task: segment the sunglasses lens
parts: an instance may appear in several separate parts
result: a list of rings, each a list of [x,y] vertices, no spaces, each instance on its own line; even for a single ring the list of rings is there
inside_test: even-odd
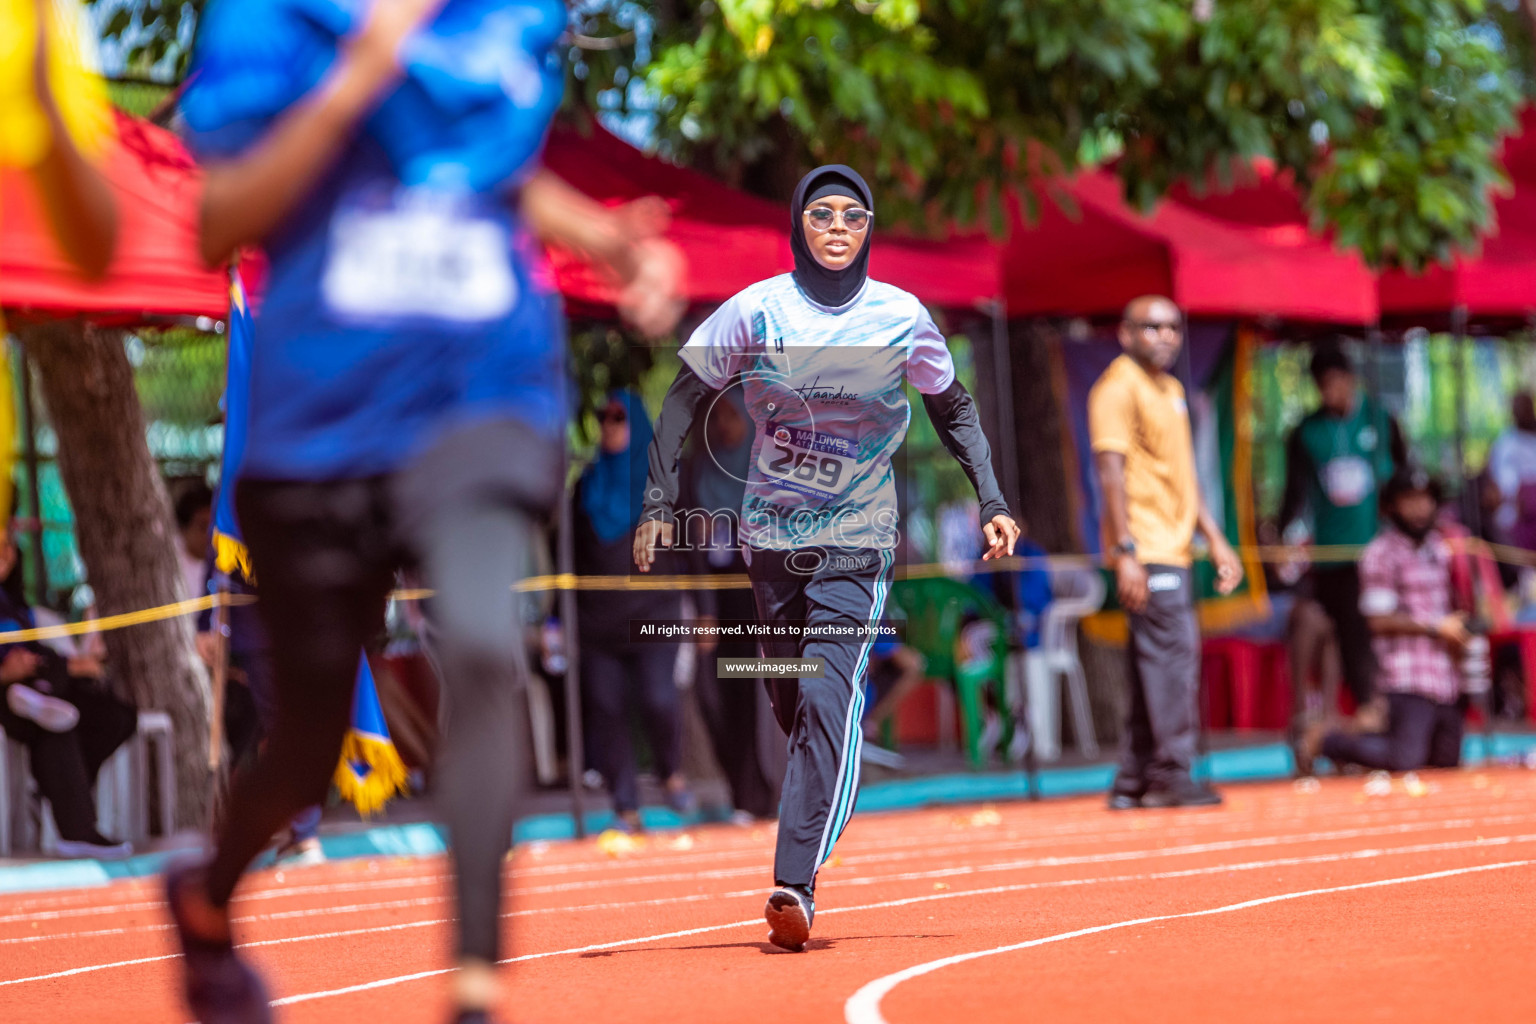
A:
[[[831,227],[834,221],[834,214],[830,209],[816,208],[808,212],[808,218],[812,227],[822,231]]]
[[[851,209],[843,213],[843,221],[848,229],[855,232],[864,230],[868,226],[869,220],[869,213],[861,209]]]

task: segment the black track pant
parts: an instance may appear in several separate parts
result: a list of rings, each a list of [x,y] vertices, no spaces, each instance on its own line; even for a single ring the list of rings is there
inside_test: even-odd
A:
[[[761,651],[766,658],[820,658],[826,666],[822,677],[772,678],[766,680],[775,714],[788,737],[788,764],[783,785],[774,872],[776,884],[813,887],[818,868],[828,857],[851,816],[858,793],[864,682],[868,671],[870,643],[854,635],[844,639],[762,640]],[[804,624],[808,631],[821,627],[872,628],[881,622],[892,575],[893,553],[889,550],[826,548],[792,552],[752,551],[749,569],[760,617],[765,625]]]
[[[615,810],[621,813],[639,810],[638,769],[631,728],[631,707],[637,704],[654,760],[656,777],[664,781],[677,772],[680,762],[681,727],[681,701],[674,674],[679,644],[583,644],[580,663],[587,748],[592,765],[603,775],[613,795]]]
[[[1312,571],[1313,595],[1334,624],[1343,669],[1344,681],[1357,705],[1364,705],[1374,697],[1377,666],[1370,629],[1359,607],[1361,593],[1358,566],[1353,564],[1314,567]]]
[[[457,433],[395,476],[324,482],[240,481],[236,504],[260,586],[260,608],[270,636],[278,709],[269,740],[253,771],[237,781],[207,881],[215,903],[226,903],[246,865],[295,814],[326,796],[345,735],[361,647],[381,633],[385,603],[398,567],[417,564],[436,595],[433,601],[434,643],[449,706],[435,788],[455,859],[462,957],[498,960],[501,871],[524,775],[521,685],[526,671],[511,587],[524,568],[533,516],[551,506],[560,483],[560,450],[510,421],[496,421]]]
[[[1332,733],[1325,738],[1321,752],[1338,765],[1353,763],[1369,768],[1391,771],[1406,771],[1426,767],[1454,767],[1459,765],[1463,732],[1463,713],[1459,704],[1441,704],[1417,694],[1388,693],[1389,723],[1387,732],[1379,734]]]
[[[1168,788],[1189,777],[1198,743],[1199,634],[1188,568],[1147,565],[1149,595],[1145,609],[1129,616],[1128,656],[1130,699],[1114,791],[1140,797],[1149,789]]]
[[[76,727],[64,733],[54,733],[14,714],[5,701],[5,687],[0,687],[0,724],[6,735],[28,747],[31,771],[41,796],[49,801],[61,839],[86,842],[98,837],[93,790],[101,765],[137,730],[137,713],[134,707],[121,701],[92,681],[72,678],[54,694],[74,705],[80,714]]]

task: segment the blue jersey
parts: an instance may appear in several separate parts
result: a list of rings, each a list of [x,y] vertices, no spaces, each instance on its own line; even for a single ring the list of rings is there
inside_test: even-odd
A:
[[[392,472],[449,430],[489,418],[515,418],[553,439],[560,437],[565,415],[563,322],[539,255],[515,215],[512,186],[531,169],[563,87],[548,58],[556,33],[524,34],[503,45],[536,49],[505,64],[494,111],[481,82],[453,91],[441,71],[408,59],[408,75],[294,211],[264,240],[271,269],[265,297],[255,317],[248,440],[240,475],[260,479],[329,479]],[[334,58],[335,32],[351,26],[316,22],[316,13],[359,6],[314,0],[218,0],[204,24],[185,102],[192,149],[207,158],[235,157],[259,139],[288,105],[315,85]],[[552,0],[451,0],[435,24],[405,52],[434,54],[477,39],[464,20],[504,13],[546,17]],[[493,133],[465,149],[453,135],[426,122],[409,131],[411,120],[434,117],[451,126],[467,118]],[[294,59],[270,42],[251,41],[252,20],[273,19]],[[514,163],[489,164],[482,158],[497,138]],[[473,78],[477,65],[467,60],[465,78]],[[402,111],[394,120],[381,120],[384,111]]]
[[[753,548],[785,550],[814,546],[894,548],[897,540],[897,499],[892,458],[905,437],[911,410],[902,386],[908,380],[923,394],[942,393],[954,380],[954,367],[944,339],[919,301],[909,293],[871,279],[845,306],[833,308],[817,304],[786,274],[755,284],[727,301],[691,335],[680,356],[704,382],[721,389],[740,374],[746,408],[756,427],[742,510],[742,540]]]

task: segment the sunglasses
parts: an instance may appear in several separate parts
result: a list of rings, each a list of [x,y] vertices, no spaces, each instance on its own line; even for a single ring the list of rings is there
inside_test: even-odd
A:
[[[1177,334],[1181,333],[1182,327],[1180,323],[1172,321],[1128,321],[1129,325],[1143,334],[1153,336],[1166,332]]]
[[[619,424],[623,424],[627,422],[627,414],[625,410],[617,407],[602,410],[597,416],[598,422],[604,424],[608,423]]]
[[[811,230],[821,233],[831,230],[839,218],[845,229],[853,233],[862,233],[867,230],[874,216],[873,212],[857,207],[853,207],[839,213],[827,207],[817,207],[804,211]]]

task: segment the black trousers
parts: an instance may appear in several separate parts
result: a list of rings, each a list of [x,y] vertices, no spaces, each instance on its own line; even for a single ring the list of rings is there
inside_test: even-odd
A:
[[[502,860],[510,844],[515,802],[526,786],[527,764],[517,738],[526,735],[521,685],[526,673],[512,585],[524,569],[533,517],[553,506],[561,481],[561,449],[512,421],[498,420],[459,431],[394,476],[319,482],[241,480],[236,506],[261,588],[260,608],[271,642],[278,715],[254,770],[237,780],[207,880],[211,897],[226,903],[246,866],[299,811],[322,801],[329,787],[346,731],[361,648],[383,630],[385,602],[399,567],[417,566],[433,589],[434,643],[449,707],[435,789],[455,861],[461,956],[490,961],[498,960]]]
[[[774,712],[788,738],[788,763],[783,785],[774,872],[777,885],[813,886],[819,866],[828,858],[851,816],[857,799],[862,735],[863,687],[868,668],[870,642],[857,639],[802,639],[792,637],[761,642],[762,655],[771,658],[820,658],[825,665],[824,675],[766,680]],[[752,551],[749,571],[761,621],[769,626],[804,623],[807,631],[822,627],[874,627],[881,621],[890,587],[894,557],[890,550],[826,548],[792,552]]]
[[[729,785],[733,807],[761,819],[776,815],[778,807],[778,781],[765,770],[759,725],[766,712],[758,679],[720,679],[716,666],[716,658],[752,658],[758,656],[757,643],[747,639],[720,642],[713,652],[699,657],[694,686],[700,713],[711,740],[712,748]],[[747,621],[755,617],[755,606],[749,589],[717,591],[718,617],[722,620]]]
[[[671,643],[582,644],[580,661],[586,743],[592,765],[604,776],[612,793],[616,811],[626,812],[638,810],[637,762],[632,740],[631,711],[637,708],[654,757],[657,776],[663,780],[675,773],[679,767],[681,736],[681,701],[674,674],[679,644]]]
[[[64,733],[49,732],[32,721],[16,716],[0,696],[0,723],[6,735],[28,747],[30,769],[42,797],[49,801],[61,839],[86,842],[98,838],[93,792],[100,766],[137,730],[137,711],[92,680],[71,679],[63,686],[53,688],[52,695],[68,701],[80,712],[76,728]]]
[[[1390,771],[1406,771],[1426,767],[1454,767],[1459,765],[1463,732],[1463,712],[1459,704],[1441,704],[1419,694],[1389,693],[1387,697],[1389,709],[1388,732],[1376,734],[1333,733],[1324,738],[1322,753],[1338,765],[1353,763],[1369,768]]]
[[[1361,593],[1358,565],[1352,563],[1341,565],[1314,566],[1311,572],[1314,596],[1335,626],[1345,684],[1358,705],[1364,705],[1374,697],[1377,668],[1370,630],[1359,607]]]
[[[1194,608],[1191,575],[1187,568],[1148,565],[1149,595],[1144,611],[1129,615],[1129,640],[1128,647],[1130,699],[1114,791],[1139,796],[1149,789],[1166,788],[1189,776],[1198,744],[1199,631]]]

